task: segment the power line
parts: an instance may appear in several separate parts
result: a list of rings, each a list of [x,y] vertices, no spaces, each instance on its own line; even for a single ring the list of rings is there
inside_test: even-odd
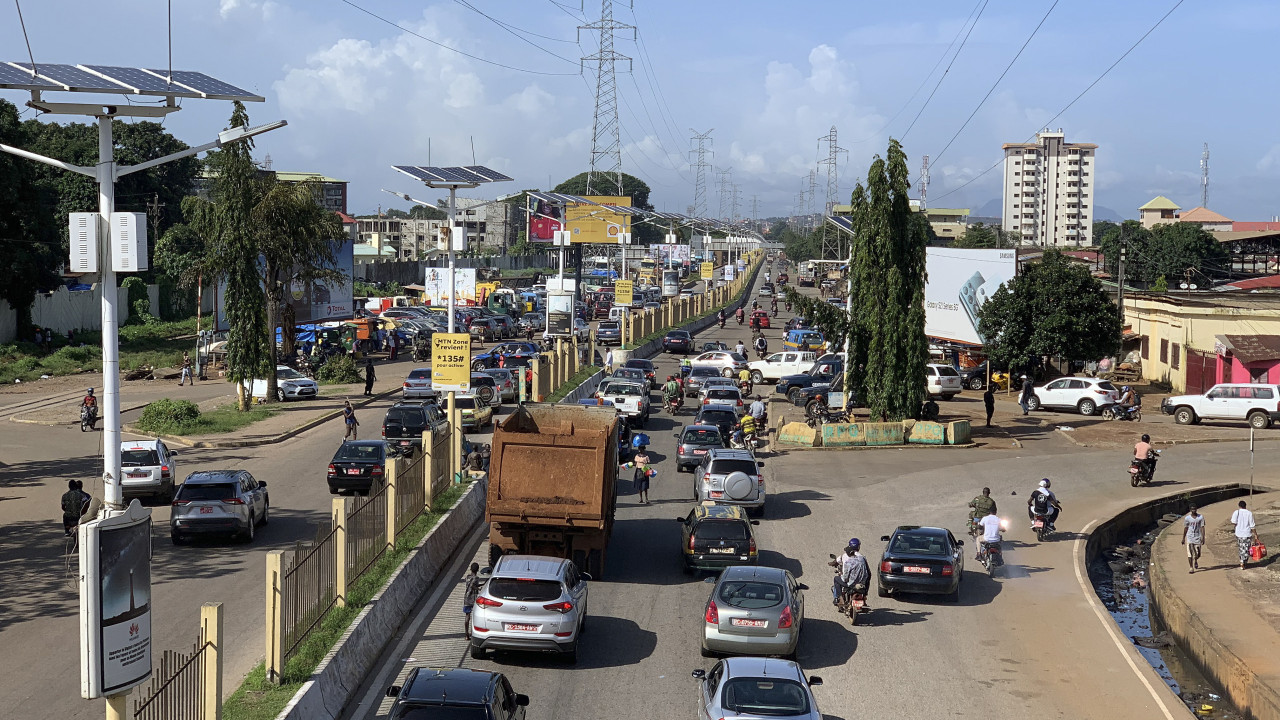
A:
[[[1049,16],[1061,0],[1055,0],[1048,10],[1009,63],[969,116],[944,147],[933,159],[937,163],[969,123],[1006,75],[1047,20]]]
[[[967,42],[971,34],[987,5],[990,0],[983,0],[980,8],[978,9],[977,16],[969,26],[969,29],[959,47],[927,98],[906,130],[902,135],[902,140],[908,135],[934,96]]]
[[[558,38],[544,35],[520,28],[492,17],[464,0],[455,0],[455,2],[471,9],[497,24],[523,34],[547,40],[572,44],[576,44],[576,40],[562,38]]]
[[[384,23],[438,47],[475,60],[487,64],[506,69],[530,74],[546,76],[571,76],[578,73],[547,72],[513,66],[484,58],[455,48],[420,34],[354,3],[350,0],[340,0],[345,4]]]
[[[571,64],[577,64],[574,60],[557,54],[535,43],[517,32],[519,29],[495,18],[481,10],[465,0],[455,0],[456,3],[472,10],[523,42],[553,57]]]
[[[37,69],[28,35],[22,13],[19,0],[14,0],[22,31],[28,52],[32,68],[32,76],[37,75]]]
[[[1124,59],[1130,54],[1186,0],[1177,0],[1173,6],[1136,41],[1092,82],[1057,113],[1042,125],[1046,126],[1050,125],[1068,110],[1090,90],[1100,82]],[[966,187],[1004,163],[1002,158],[980,173],[964,183],[938,197],[938,201]],[[1028,139],[1028,143],[1034,138],[1034,134]]]

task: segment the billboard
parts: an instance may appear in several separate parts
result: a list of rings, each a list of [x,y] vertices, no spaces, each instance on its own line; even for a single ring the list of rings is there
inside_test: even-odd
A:
[[[544,242],[549,243],[553,240],[555,232],[564,228],[564,208],[559,204],[543,200],[537,200],[530,196],[526,196],[528,200],[528,232],[527,237],[529,242]]]
[[[450,292],[449,285],[449,276],[450,272],[448,268],[429,267],[425,270],[423,301],[426,306],[444,306],[448,304]],[[473,305],[477,304],[476,291],[476,272],[474,268],[459,268],[455,271],[456,306]]]
[[[152,671],[150,571],[151,551],[151,515],[135,498],[122,514],[82,523],[78,529],[80,573],[81,696],[88,699],[121,693],[148,680]]]
[[[631,216],[608,210],[592,205],[569,204],[565,209],[566,226],[572,232],[572,243],[587,243],[618,244],[617,236],[619,232],[631,232]],[[592,203],[625,206],[631,206],[630,196],[583,196]]]
[[[343,274],[343,281],[291,281],[287,300],[294,312],[295,324],[308,324],[340,319],[348,319],[354,317],[353,284],[354,225],[353,230],[335,249],[336,270]]]
[[[978,309],[1006,282],[1016,275],[1016,251],[1011,249],[959,249],[940,247],[928,247],[926,262],[927,282],[925,290],[925,332],[928,337],[971,345],[981,345],[985,342],[978,333]]]
[[[435,333],[432,337],[432,360],[431,373],[432,389],[438,392],[468,392],[470,384],[470,350],[471,342],[469,333]]]
[[[546,337],[569,337],[573,332],[574,308],[574,294],[572,289],[558,290],[548,288],[546,315]]]
[[[663,244],[661,245],[654,245],[650,248],[657,254],[657,258],[664,267],[669,267],[672,262],[678,265],[689,264],[692,257],[691,246],[682,244]]]

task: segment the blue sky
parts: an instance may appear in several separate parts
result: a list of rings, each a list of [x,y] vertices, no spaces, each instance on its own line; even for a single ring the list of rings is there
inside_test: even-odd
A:
[[[649,182],[658,208],[683,213],[693,200],[693,173],[689,167],[690,129],[713,130],[714,165],[731,168],[741,192],[740,214],[749,216],[755,195],[761,217],[788,214],[821,152],[819,138],[836,125],[842,147],[840,200],[891,136],[902,137],[946,66],[951,68],[903,141],[914,172],[923,154],[933,155],[930,206],[978,208],[999,195],[1000,168],[972,180],[1001,159],[1000,143],[1026,141],[1135,42],[1177,0],[1062,0],[968,125],[950,141],[1053,3],[989,0],[956,60],[945,54],[979,5],[970,0],[898,2],[766,2],[762,0],[635,0],[635,8],[616,2],[615,20],[639,26],[639,43],[619,32],[616,51],[634,57],[633,73],[617,75],[624,170]],[[387,25],[340,0],[180,0],[173,4],[173,67],[199,70],[263,94],[268,102],[249,106],[254,123],[283,118],[291,125],[259,139],[257,157],[270,153],[275,169],[315,171],[350,181],[350,210],[359,213],[404,203],[379,191],[382,187],[435,198],[388,166],[428,163],[456,165],[479,161],[517,179],[494,187],[489,196],[525,188],[544,188],[588,167],[595,80],[579,76],[577,57],[595,51],[595,37],[584,32],[579,46],[576,16],[598,17],[600,4],[541,0],[351,1],[433,40],[498,63],[548,74],[521,73],[466,57]],[[1211,149],[1210,207],[1236,220],[1264,220],[1280,213],[1280,142],[1270,49],[1280,25],[1280,3],[1261,0],[1185,0],[1161,26],[1052,126],[1064,128],[1068,140],[1098,143],[1097,205],[1133,218],[1137,206],[1162,193],[1187,209],[1199,204],[1199,162],[1203,142]],[[23,10],[35,61],[165,66],[166,3],[161,0],[25,0]],[[217,101],[189,101],[165,125],[190,144],[206,142],[225,122],[230,108]],[[14,8],[0,9],[0,46],[7,61],[27,59]],[[710,213],[718,214],[714,174],[708,178]],[[0,96],[22,105],[22,93],[0,90]],[[825,174],[819,178],[819,208],[825,193]]]

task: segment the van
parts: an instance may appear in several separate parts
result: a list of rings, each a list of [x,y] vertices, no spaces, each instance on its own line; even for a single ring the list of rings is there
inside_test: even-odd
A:
[[[628,306],[623,306],[615,305],[609,309],[609,313],[608,320],[612,322],[624,322],[630,309]]]

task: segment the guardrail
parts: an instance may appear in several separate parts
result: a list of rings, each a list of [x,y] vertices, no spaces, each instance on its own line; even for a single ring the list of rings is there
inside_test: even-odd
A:
[[[158,666],[154,668],[150,682],[134,700],[131,717],[135,720],[216,720],[221,717],[222,663],[221,659],[222,639],[222,603],[205,603],[201,609],[201,630],[189,653],[167,650],[162,653]]]

